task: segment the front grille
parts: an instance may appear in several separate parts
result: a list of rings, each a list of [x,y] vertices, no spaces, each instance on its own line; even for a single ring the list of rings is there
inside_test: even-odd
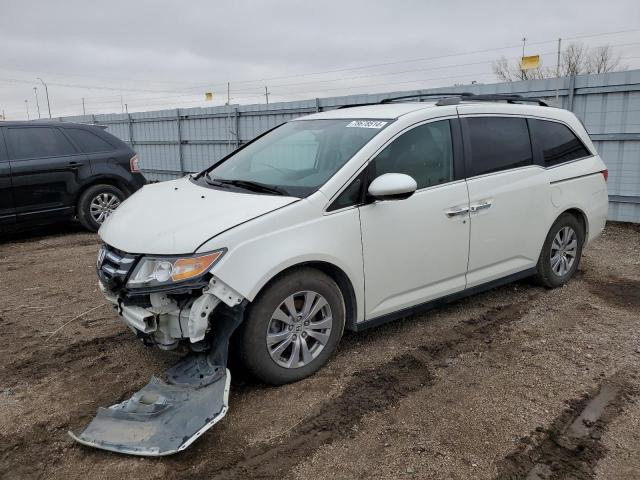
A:
[[[112,292],[117,292],[124,287],[128,276],[137,262],[139,256],[127,253],[105,244],[104,243],[99,254],[97,268],[98,274],[104,285]]]

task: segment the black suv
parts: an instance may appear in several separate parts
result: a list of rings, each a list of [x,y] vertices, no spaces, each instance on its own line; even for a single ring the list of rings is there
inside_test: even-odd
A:
[[[126,198],[145,184],[146,180],[139,170],[137,155],[129,146],[98,126],[72,123],[39,122],[0,122],[0,231],[18,225],[36,225],[50,223],[75,217],[89,230],[96,231],[107,216]]]

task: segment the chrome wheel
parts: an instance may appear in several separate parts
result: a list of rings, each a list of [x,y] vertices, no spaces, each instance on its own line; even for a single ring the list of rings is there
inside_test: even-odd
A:
[[[576,259],[578,248],[578,242],[576,233],[570,226],[565,226],[558,231],[551,245],[551,251],[550,258],[551,268],[554,274],[561,277],[567,274],[571,269]]]
[[[99,224],[103,223],[106,218],[120,205],[120,199],[115,194],[107,192],[100,193],[93,198],[90,204],[90,216]]]
[[[317,292],[309,291],[302,291],[291,295],[284,300],[273,313],[267,328],[266,340],[267,348],[272,359],[279,365],[285,368],[298,368],[307,365],[319,355],[329,340],[333,323],[331,308],[325,298]]]

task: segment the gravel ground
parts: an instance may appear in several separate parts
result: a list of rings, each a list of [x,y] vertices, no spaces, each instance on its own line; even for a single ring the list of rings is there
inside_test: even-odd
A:
[[[201,478],[462,478],[574,478],[581,479],[640,478],[640,376],[640,227],[610,223],[604,235],[586,249],[579,273],[566,287],[548,291],[524,281],[469,298],[427,314],[415,316],[360,334],[347,333],[329,365],[305,381],[277,388],[260,385],[235,373],[228,416],[181,455],[157,459],[127,457],[82,447],[69,440],[67,429],[80,430],[92,417],[98,407],[120,402],[145,384],[152,374],[162,372],[178,357],[142,346],[106,304],[97,288],[93,267],[99,238],[70,226],[0,238],[0,478],[90,478],[94,479]]]

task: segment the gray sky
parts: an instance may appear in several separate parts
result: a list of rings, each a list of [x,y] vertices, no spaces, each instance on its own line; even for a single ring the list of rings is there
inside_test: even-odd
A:
[[[82,114],[82,100],[84,96],[87,113],[121,113],[121,95],[130,112],[168,108],[219,105],[226,101],[226,82],[231,82],[231,103],[265,103],[264,85],[271,91],[270,102],[310,98],[444,86],[456,83],[495,83],[490,62],[503,55],[514,60],[520,55],[523,35],[527,40],[526,54],[541,54],[545,66],[555,65],[557,38],[577,38],[591,46],[611,44],[629,69],[640,68],[640,2],[636,0],[597,2],[591,0],[561,1],[456,1],[381,0],[265,1],[94,1],[0,0],[0,107],[9,119],[26,119],[25,98],[32,118],[37,115],[33,87],[37,87],[41,114],[47,113],[44,88],[35,80],[39,75],[47,82],[53,116]],[[214,91],[214,102],[205,102],[205,91]],[[632,30],[625,33],[599,34]]]

